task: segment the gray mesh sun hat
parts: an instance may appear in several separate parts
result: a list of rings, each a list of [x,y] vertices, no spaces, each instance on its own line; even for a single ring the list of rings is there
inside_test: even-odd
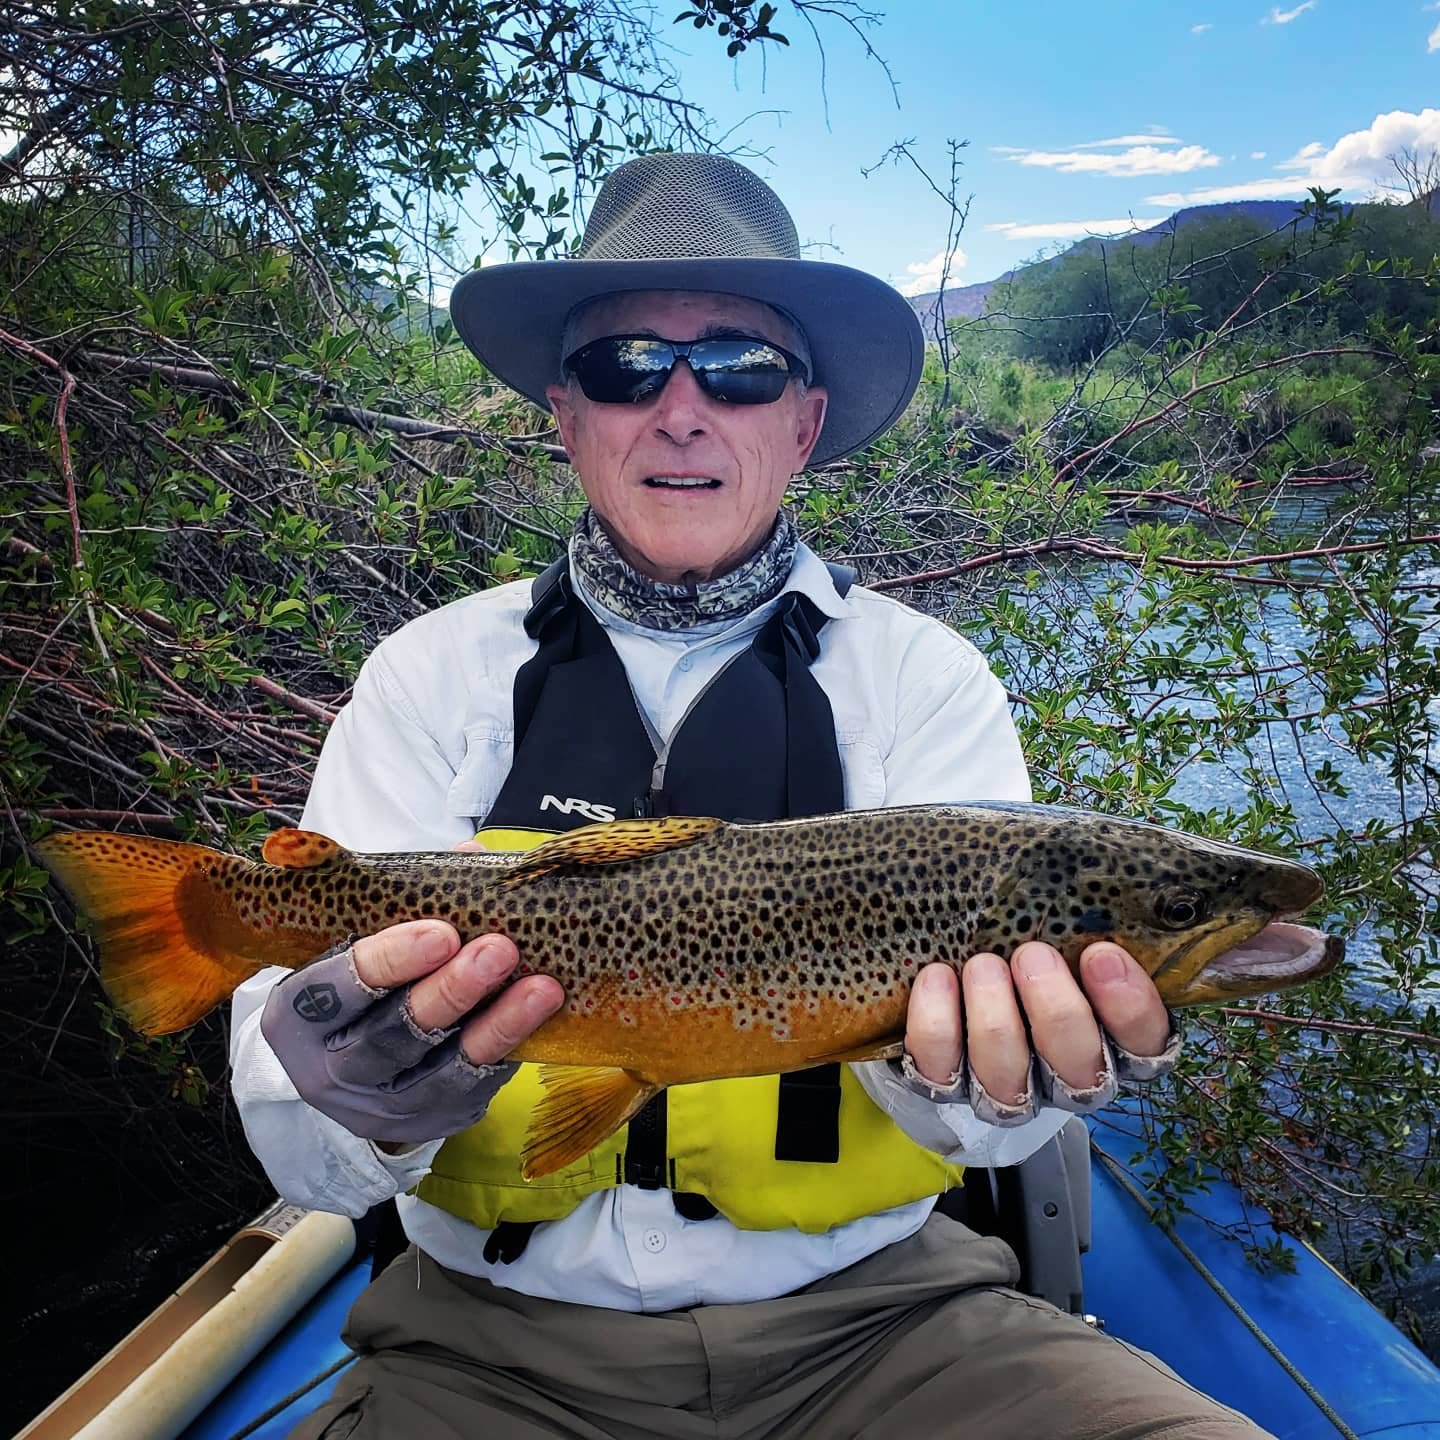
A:
[[[567,317],[576,306],[605,294],[639,290],[711,291],[747,297],[776,307],[794,317],[808,340],[817,384],[827,387],[829,400],[824,428],[809,463],[815,467],[855,451],[879,436],[898,419],[920,380],[924,350],[920,324],[906,300],[879,278],[840,264],[800,259],[796,226],[780,200],[757,176],[733,161],[718,155],[669,153],[644,156],[619,167],[606,179],[596,198],[577,256],[558,260],[502,264],[469,272],[455,285],[450,304],[453,321],[464,342],[497,378],[546,408],[545,387],[559,380],[561,336]]]

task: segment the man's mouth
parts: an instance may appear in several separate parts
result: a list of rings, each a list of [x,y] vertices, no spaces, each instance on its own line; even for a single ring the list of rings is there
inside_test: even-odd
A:
[[[660,489],[720,489],[721,481],[710,477],[696,476],[652,476],[645,479],[643,483],[649,488]]]

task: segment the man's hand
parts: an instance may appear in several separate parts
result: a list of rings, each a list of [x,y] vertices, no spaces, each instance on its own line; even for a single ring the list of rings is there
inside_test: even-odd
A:
[[[384,1142],[439,1140],[481,1119],[493,1095],[517,1068],[504,1057],[563,1004],[563,988],[551,977],[528,975],[485,1004],[518,964],[519,954],[510,939],[490,933],[461,945],[456,931],[445,921],[425,920],[402,923],[339,948],[282,980],[270,993],[261,1021],[262,1031],[303,1099],[359,1137]]]
[[[922,1077],[936,1086],[947,1086],[959,1068],[963,1049],[975,1080],[1001,1105],[1022,1104],[1026,1097],[1033,1048],[1024,1023],[1028,1018],[1034,1050],[1072,1090],[1088,1090],[1103,1081],[1105,1068],[1100,1029],[1102,1024],[1120,1047],[1134,1056],[1159,1056],[1166,1047],[1171,1025],[1164,1004],[1148,975],[1127,952],[1109,941],[1089,946],[1081,956],[1081,984],[1077,984],[1059,951],[1041,941],[1019,945],[1010,964],[991,953],[976,954],[965,963],[959,980],[950,964],[927,964],[917,976],[909,1001],[905,1047]]]

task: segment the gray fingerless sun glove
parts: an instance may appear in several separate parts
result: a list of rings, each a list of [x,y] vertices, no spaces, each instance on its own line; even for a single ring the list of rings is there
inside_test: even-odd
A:
[[[968,1103],[978,1119],[1003,1128],[1028,1123],[1042,1108],[1055,1108],[1079,1114],[1094,1113],[1114,1101],[1123,1083],[1146,1083],[1172,1071],[1178,1059],[1183,1042],[1175,1016],[1169,1012],[1170,1033],[1159,1055],[1143,1058],[1124,1050],[1101,1028],[1102,1071],[1094,1086],[1080,1089],[1071,1086],[1040,1056],[1033,1053],[1023,1098],[1011,1105],[992,1097],[971,1071],[967,1055],[962,1055],[960,1068],[943,1085],[929,1081],[919,1071],[908,1051],[893,1065],[904,1087],[938,1104]]]
[[[421,1142],[443,1139],[482,1119],[493,1096],[518,1067],[515,1062],[473,1065],[459,1048],[458,1026],[428,1032],[417,1025],[409,1008],[409,987],[392,991],[374,989],[361,981],[353,962],[352,941],[346,941],[281,981],[270,992],[260,1021],[261,1030],[302,1099],[358,1137],[374,1141]]]

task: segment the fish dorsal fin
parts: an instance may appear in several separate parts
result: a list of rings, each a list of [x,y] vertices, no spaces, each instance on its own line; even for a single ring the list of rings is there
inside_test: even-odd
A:
[[[548,1175],[584,1157],[630,1118],[661,1088],[622,1068],[561,1065],[543,1065],[539,1074],[545,1093],[532,1114],[521,1156],[523,1179],[532,1180]]]
[[[508,872],[507,879],[530,877],[557,868],[622,864],[693,844],[723,828],[725,822],[711,817],[666,817],[651,819],[627,819],[583,827],[556,837],[524,854]]]
[[[284,828],[271,833],[266,839],[262,849],[262,857],[270,865],[286,868],[311,868],[326,864],[345,856],[348,852],[335,841],[320,833],[294,828]]]

